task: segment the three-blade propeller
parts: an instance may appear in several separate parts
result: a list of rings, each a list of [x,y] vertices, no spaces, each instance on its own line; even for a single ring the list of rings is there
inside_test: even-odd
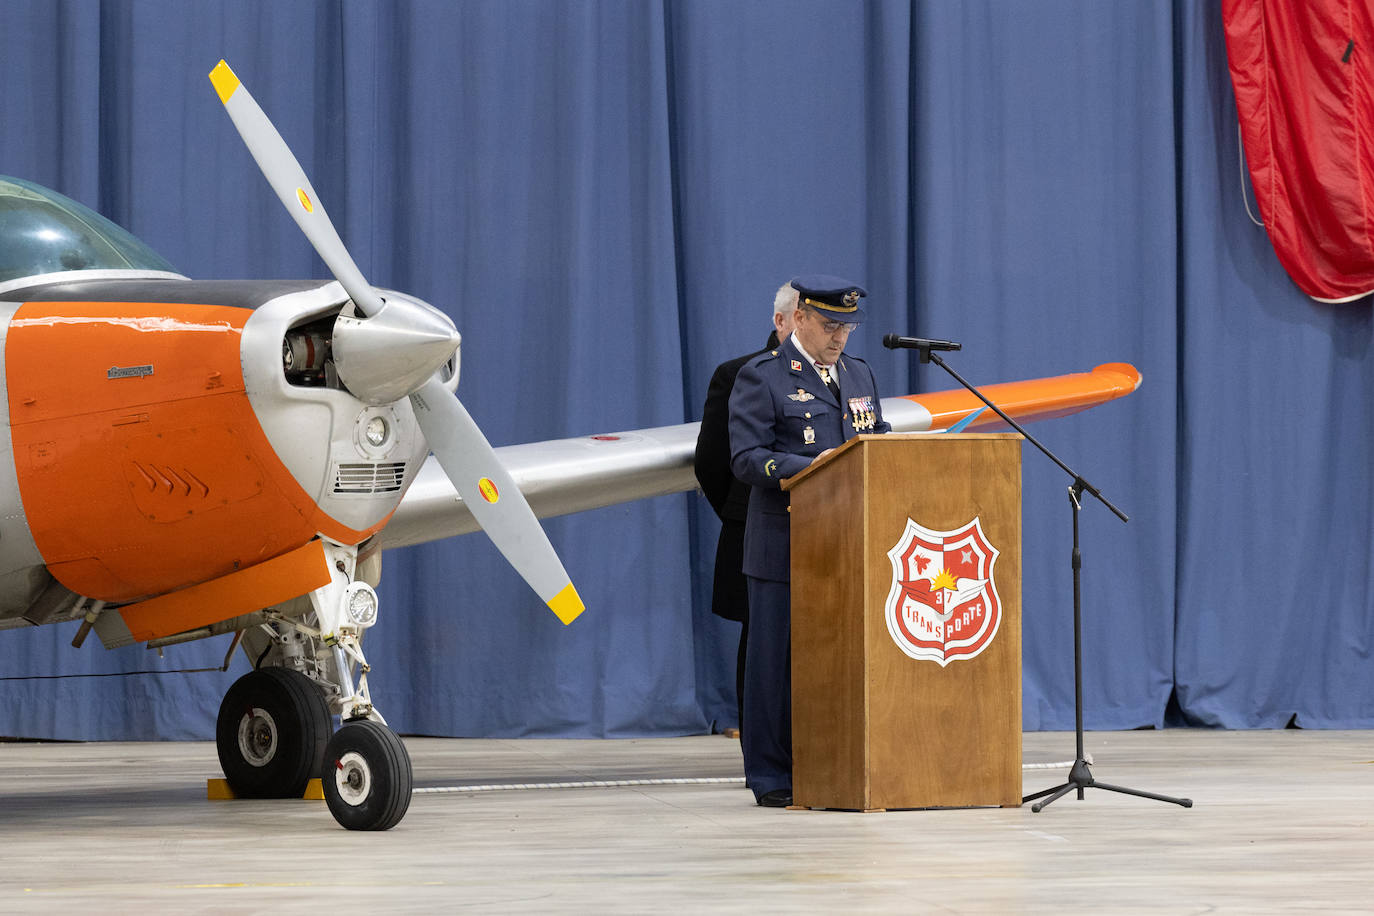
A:
[[[422,432],[439,463],[472,514],[507,560],[566,625],[585,608],[533,511],[468,412],[434,372],[454,353],[460,339],[444,315],[415,300],[379,297],[353,261],[299,163],[258,104],[223,60],[208,74],[232,121],[272,188],[365,319],[339,318],[352,324],[344,337],[353,351],[336,354],[341,378],[359,398],[374,403],[409,397]],[[394,359],[397,338],[414,340],[403,359],[411,364],[394,372],[377,372],[378,361]],[[369,336],[364,329],[375,319],[378,331]],[[370,336],[379,342],[374,348],[363,342]]]

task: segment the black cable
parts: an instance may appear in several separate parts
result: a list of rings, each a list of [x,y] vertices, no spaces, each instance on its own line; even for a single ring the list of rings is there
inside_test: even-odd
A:
[[[105,673],[45,675],[11,676],[0,676],[0,681],[12,681],[42,679],[58,679],[92,677],[122,677],[149,674],[171,674],[213,672],[221,672],[226,670],[220,667],[210,667],[206,668],[161,670],[146,670],[125,672]]]

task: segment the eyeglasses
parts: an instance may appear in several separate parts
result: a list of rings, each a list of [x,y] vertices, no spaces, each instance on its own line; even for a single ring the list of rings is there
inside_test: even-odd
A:
[[[818,313],[816,317],[820,323],[825,333],[832,335],[842,330],[846,334],[851,333],[858,327],[857,323],[844,322],[822,318]]]

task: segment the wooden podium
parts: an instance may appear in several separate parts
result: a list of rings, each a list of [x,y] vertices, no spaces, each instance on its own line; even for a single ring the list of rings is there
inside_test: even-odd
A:
[[[782,484],[791,492],[791,653],[793,705],[793,793],[798,806],[868,810],[957,806],[1019,806],[1021,799],[1021,529],[1020,436],[1016,434],[860,435]]]

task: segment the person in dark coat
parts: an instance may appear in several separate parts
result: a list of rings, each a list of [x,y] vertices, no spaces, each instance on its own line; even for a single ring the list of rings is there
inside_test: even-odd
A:
[[[793,333],[776,348],[748,360],[739,370],[730,400],[729,434],[734,475],[751,487],[744,540],[743,570],[747,578],[750,625],[746,648],[742,743],[746,780],[761,807],[784,807],[791,804],[790,551],[789,495],[779,485],[819,457],[861,433],[885,433],[891,429],[883,417],[873,372],[865,362],[843,351],[849,334],[866,316],[857,303],[866,293],[861,287],[838,278],[820,275],[795,278],[791,284],[800,294]]]
[[[749,617],[746,581],[742,570],[743,546],[749,487],[738,480],[730,468],[731,456],[728,431],[729,399],[739,370],[745,362],[774,348],[792,333],[798,298],[797,290],[789,283],[781,286],[775,295],[772,319],[773,326],[764,349],[726,361],[717,366],[710,380],[694,455],[694,471],[704,495],[721,522],[714,564],[711,610],[715,615],[741,623],[736,669],[737,723],[742,725],[744,669]]]

